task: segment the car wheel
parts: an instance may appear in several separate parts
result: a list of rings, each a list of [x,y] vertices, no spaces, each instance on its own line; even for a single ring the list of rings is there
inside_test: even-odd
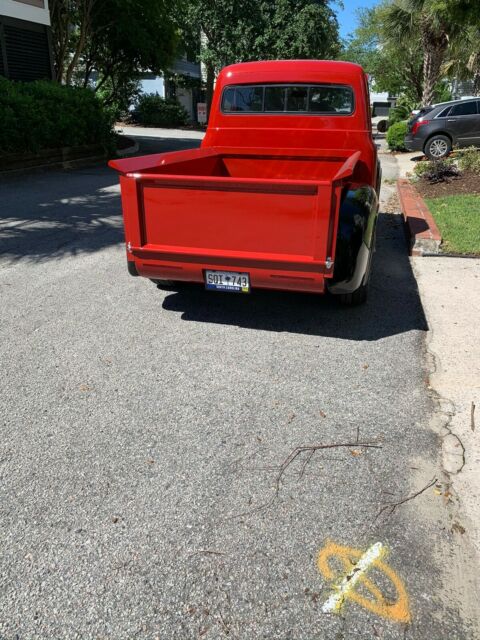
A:
[[[175,281],[171,280],[155,279],[151,279],[151,280],[157,287],[158,288],[164,290],[172,290],[177,288],[179,283]]]
[[[377,123],[377,132],[380,133],[386,133],[388,126],[388,121],[385,119],[381,120]]]
[[[425,155],[431,160],[438,160],[444,158],[449,155],[452,149],[452,145],[451,141],[447,136],[443,135],[436,135],[429,139],[426,144],[424,150]]]
[[[341,304],[347,306],[357,306],[365,303],[367,299],[368,295],[368,285],[363,283],[359,288],[352,292],[347,294],[342,294],[338,295],[338,299]]]

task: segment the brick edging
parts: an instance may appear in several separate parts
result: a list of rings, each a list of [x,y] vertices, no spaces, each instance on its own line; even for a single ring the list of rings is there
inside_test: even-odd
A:
[[[426,253],[440,253],[441,236],[435,221],[424,200],[409,181],[405,179],[401,179],[397,181],[397,187],[402,211],[406,225],[410,243],[410,255],[416,256],[420,256]]]

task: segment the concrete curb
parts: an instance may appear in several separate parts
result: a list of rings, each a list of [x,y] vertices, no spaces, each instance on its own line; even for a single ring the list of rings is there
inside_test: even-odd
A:
[[[68,148],[56,150],[44,150],[36,154],[18,154],[16,158],[18,166],[8,169],[4,169],[0,166],[0,181],[12,177],[16,177],[31,173],[43,172],[50,170],[70,170],[81,169],[106,164],[108,159],[104,151],[95,154],[89,153],[81,154],[82,149],[88,151],[88,147],[77,147],[78,157],[71,156]],[[139,151],[139,143],[131,138],[131,145],[121,150],[117,150],[115,157],[122,158],[135,154]],[[22,166],[22,162],[25,162],[25,166]]]
[[[418,193],[410,182],[404,178],[397,181],[397,189],[410,243],[410,255],[415,256],[421,256],[425,254],[440,254],[441,237],[440,233],[431,213],[422,197]]]

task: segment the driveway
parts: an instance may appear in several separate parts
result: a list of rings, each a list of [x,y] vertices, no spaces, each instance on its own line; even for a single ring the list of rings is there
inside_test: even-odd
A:
[[[474,638],[475,587],[468,542],[458,529],[438,462],[439,440],[432,424],[437,406],[428,393],[424,355],[427,326],[408,258],[399,214],[384,212],[380,217],[371,296],[364,308],[341,308],[328,298],[267,292],[244,297],[208,293],[197,287],[168,292],[127,274],[116,175],[104,167],[38,174],[1,183],[0,354],[3,375],[0,381],[0,635],[1,639],[237,639],[310,640]],[[143,153],[199,145],[195,137],[141,140]],[[384,156],[384,177],[395,177],[395,159]],[[290,457],[296,447],[315,446]],[[359,561],[355,575],[349,560]]]

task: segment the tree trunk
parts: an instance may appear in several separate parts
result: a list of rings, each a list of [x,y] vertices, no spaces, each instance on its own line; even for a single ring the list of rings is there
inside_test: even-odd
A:
[[[209,62],[206,66],[206,93],[207,115],[207,123],[210,114],[210,110],[212,102],[214,88],[215,76],[215,69]]]
[[[88,35],[90,35],[91,25],[91,16],[95,2],[95,0],[85,0],[83,4],[83,8],[80,26],[80,33],[74,53],[65,73],[65,85],[71,85],[72,81],[77,65],[86,45]]]
[[[422,44],[424,52],[423,61],[423,87],[422,102],[424,106],[433,104],[435,97],[435,88],[441,76],[441,69],[442,65],[448,45],[448,38],[445,32],[441,31],[432,31],[431,22],[428,16],[424,15],[421,21]]]
[[[480,51],[479,51],[472,54],[468,62],[467,67],[472,74],[473,84],[473,93],[476,97],[480,95]],[[480,30],[478,30],[478,36],[480,36]]]
[[[475,71],[474,70],[473,81],[473,92],[475,96],[480,96],[480,67],[477,67]]]

